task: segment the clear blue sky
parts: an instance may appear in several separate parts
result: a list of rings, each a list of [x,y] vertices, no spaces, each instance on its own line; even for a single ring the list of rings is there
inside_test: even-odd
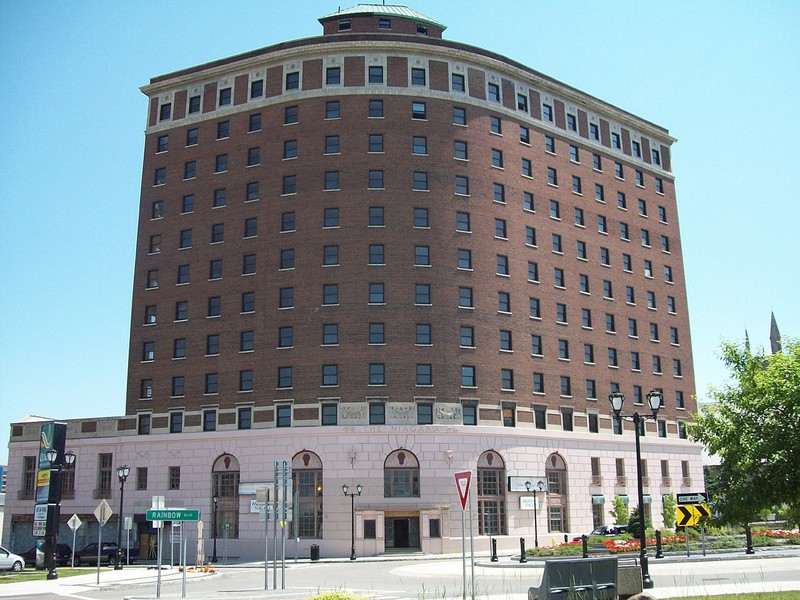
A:
[[[320,35],[319,17],[357,3],[343,0],[182,1],[0,1],[0,132],[0,203],[0,273],[0,465],[6,461],[8,424],[30,414],[64,418],[123,414],[130,310],[146,99],[138,90],[150,77],[287,40]],[[722,383],[727,374],[716,353],[722,339],[741,341],[748,329],[753,348],[768,347],[770,311],[774,311],[783,335],[800,336],[800,268],[798,264],[800,205],[796,143],[800,103],[800,3],[795,0],[754,2],[741,0],[657,2],[599,0],[544,2],[529,0],[415,0],[408,5],[449,26],[444,37],[495,51],[666,128],[680,141],[673,147],[698,393],[702,401],[709,386]]]

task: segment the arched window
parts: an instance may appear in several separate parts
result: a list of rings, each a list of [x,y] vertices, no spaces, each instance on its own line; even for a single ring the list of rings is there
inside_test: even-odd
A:
[[[322,539],[323,491],[323,473],[321,460],[317,454],[305,450],[296,454],[292,460],[292,470],[293,484],[297,497],[297,505],[295,514],[298,520],[298,535],[302,538]]]
[[[483,453],[479,458],[477,468],[478,502],[478,515],[479,535],[503,535],[507,534],[505,492],[505,471],[503,459],[495,452],[490,450]]]
[[[562,457],[558,453],[553,453],[547,458],[545,470],[548,483],[547,505],[548,515],[548,532],[568,532],[568,500],[567,477],[567,467]]]
[[[419,463],[415,455],[406,450],[396,450],[388,455],[384,464],[384,497],[420,497],[419,468]]]
[[[239,537],[239,462],[233,455],[225,453],[218,457],[214,463],[212,470],[212,496],[219,498],[215,511],[216,518],[214,524],[217,538],[235,539]]]

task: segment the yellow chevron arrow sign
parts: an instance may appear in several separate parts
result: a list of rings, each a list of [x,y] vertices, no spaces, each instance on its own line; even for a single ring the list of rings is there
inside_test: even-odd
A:
[[[710,510],[708,506],[704,504],[694,504],[678,506],[676,512],[676,526],[692,526],[697,524],[701,518],[706,517],[710,515]]]

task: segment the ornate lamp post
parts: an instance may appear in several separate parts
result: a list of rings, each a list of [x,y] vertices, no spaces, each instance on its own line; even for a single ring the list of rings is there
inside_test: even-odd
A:
[[[654,588],[654,583],[649,574],[648,561],[646,546],[646,538],[644,508],[643,479],[642,473],[640,431],[647,419],[655,420],[662,403],[663,395],[659,390],[654,389],[647,394],[647,403],[652,413],[651,415],[640,415],[637,411],[629,416],[622,416],[621,412],[625,398],[621,392],[614,392],[608,396],[615,416],[619,419],[631,420],[634,424],[636,456],[639,514],[640,561],[644,588]]]
[[[70,450],[65,453],[63,459],[57,463],[58,455],[58,451],[52,448],[45,453],[50,464],[51,476],[51,485],[57,486],[57,502],[54,507],[55,515],[53,519],[54,525],[54,529],[45,541],[45,567],[47,570],[46,580],[54,580],[58,578],[57,567],[57,545],[58,531],[60,520],[60,506],[63,489],[63,484],[62,473],[65,467],[69,468],[74,464],[76,457],[75,453]]]
[[[214,525],[213,526],[213,549],[211,561],[212,563],[216,563],[218,559],[217,556],[217,542],[218,520],[218,508],[219,496],[215,494],[212,498],[213,504]]]
[[[355,545],[355,535],[354,512],[354,498],[356,495],[360,496],[364,487],[360,483],[356,487],[357,492],[352,492],[348,493],[349,485],[343,484],[342,489],[345,496],[349,496],[351,500],[351,551],[350,560],[356,560]]]
[[[116,561],[114,565],[114,570],[123,570],[122,559],[123,554],[121,542],[122,538],[124,499],[124,488],[125,482],[130,472],[130,466],[124,465],[117,468],[117,473],[120,484],[120,503],[118,523],[117,542],[117,554]]]
[[[538,540],[538,528],[537,517],[538,507],[537,492],[544,492],[544,483],[540,480],[538,482],[536,487],[532,487],[531,481],[526,481],[525,486],[528,493],[533,489],[534,497],[534,520],[535,542],[535,547],[538,548],[539,547]]]

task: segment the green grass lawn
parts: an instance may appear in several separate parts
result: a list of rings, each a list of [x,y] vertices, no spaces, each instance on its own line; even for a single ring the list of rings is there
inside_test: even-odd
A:
[[[0,584],[23,582],[46,580],[47,571],[43,570],[26,569],[19,573],[15,573],[10,571],[4,571],[0,572]],[[57,570],[59,578],[89,573],[91,569],[81,568],[72,569],[64,567]]]

